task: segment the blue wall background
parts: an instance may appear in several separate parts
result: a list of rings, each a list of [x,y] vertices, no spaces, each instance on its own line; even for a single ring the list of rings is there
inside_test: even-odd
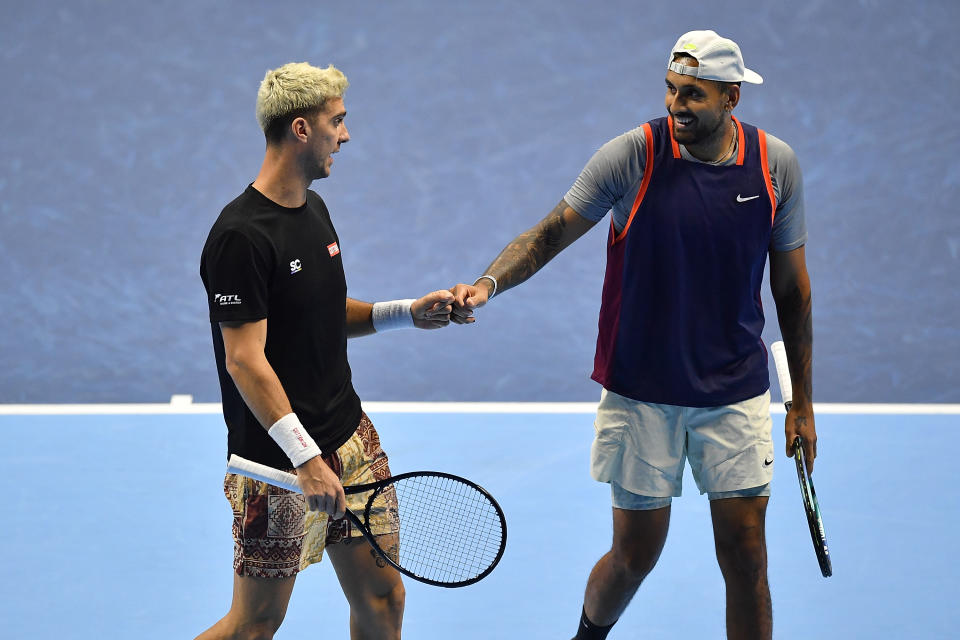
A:
[[[173,393],[191,393],[199,401],[219,401],[198,259],[207,230],[222,207],[254,179],[264,147],[254,116],[255,91],[265,71],[288,61],[337,64],[352,81],[346,97],[352,140],[337,157],[332,177],[313,185],[329,204],[340,234],[351,296],[368,300],[410,297],[476,277],[507,241],[548,213],[594,151],[607,139],[661,114],[665,56],[680,32],[710,27],[739,41],[748,64],[767,79],[761,87],[745,87],[737,114],[791,143],[804,168],[816,334],[815,393],[820,402],[960,402],[960,303],[956,281],[960,264],[960,169],[954,159],[960,136],[954,110],[960,99],[960,68],[949,55],[960,16],[957,2],[844,1],[698,3],[695,11],[661,2],[548,0],[464,2],[121,2],[81,0],[70,2],[5,3],[0,33],[0,274],[0,402],[163,402]],[[589,379],[604,262],[601,224],[531,281],[482,310],[478,324],[435,332],[400,332],[352,341],[350,353],[358,389],[367,400],[595,400],[599,390]],[[766,294],[768,342],[778,337],[772,302]]]

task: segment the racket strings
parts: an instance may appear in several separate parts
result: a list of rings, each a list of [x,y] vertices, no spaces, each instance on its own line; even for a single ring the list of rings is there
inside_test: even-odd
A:
[[[466,581],[481,575],[496,561],[502,547],[503,529],[500,513],[485,495],[470,485],[457,480],[441,476],[416,476],[399,480],[394,485],[398,507],[399,525],[399,564],[416,575],[432,580],[449,583]]]

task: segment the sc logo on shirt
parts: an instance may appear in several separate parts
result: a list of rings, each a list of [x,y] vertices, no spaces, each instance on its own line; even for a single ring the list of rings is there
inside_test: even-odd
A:
[[[290,267],[290,274],[294,274],[302,270],[302,267],[300,259],[295,259],[289,263]]]

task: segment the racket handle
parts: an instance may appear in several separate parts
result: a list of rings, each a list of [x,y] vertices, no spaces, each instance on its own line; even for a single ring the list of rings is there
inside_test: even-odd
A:
[[[245,476],[296,492],[303,493],[295,474],[289,473],[258,463],[251,461],[233,454],[229,457],[227,468],[228,472]]]
[[[771,346],[771,351],[773,356],[778,377],[779,384],[782,397],[785,407],[789,410],[792,405],[792,386],[785,349],[785,344],[781,341],[776,341]]]

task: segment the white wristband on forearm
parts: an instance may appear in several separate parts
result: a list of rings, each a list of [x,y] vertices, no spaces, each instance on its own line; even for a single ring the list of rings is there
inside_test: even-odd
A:
[[[475,280],[475,285],[482,279],[486,279],[490,280],[493,284],[493,289],[489,295],[488,299],[492,299],[495,295],[498,287],[498,283],[494,276],[488,274],[484,274]]]
[[[268,433],[281,448],[292,462],[294,467],[298,467],[304,463],[322,453],[319,447],[308,433],[294,413],[289,413],[278,420],[269,428]]]
[[[375,331],[380,332],[397,329],[414,327],[412,311],[411,307],[415,299],[403,299],[373,303],[372,320]]]

